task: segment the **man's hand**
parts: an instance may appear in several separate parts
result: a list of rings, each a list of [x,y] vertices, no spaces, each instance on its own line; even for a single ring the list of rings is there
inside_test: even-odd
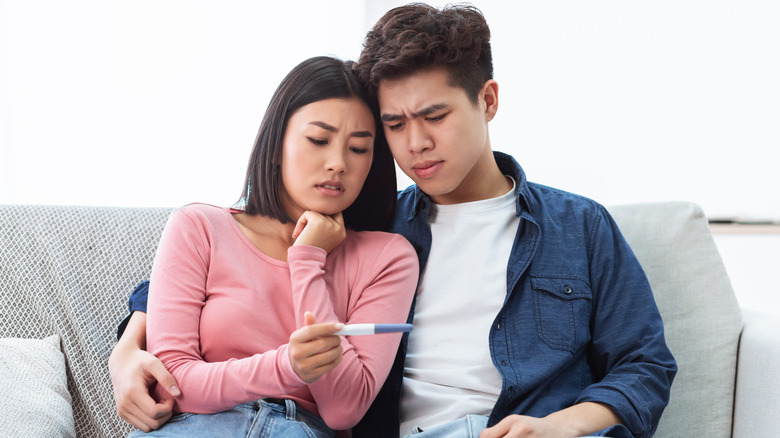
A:
[[[319,247],[325,250],[328,254],[346,238],[346,230],[342,214],[338,213],[332,216],[328,216],[312,211],[305,211],[298,220],[294,229],[292,237],[296,240],[294,245],[306,245]]]
[[[577,435],[567,433],[545,418],[539,418],[517,415],[510,415],[494,426],[486,429],[480,434],[480,438],[497,438],[501,437],[512,438],[571,438]]]
[[[480,434],[480,438],[495,438],[499,437],[516,438],[572,438],[590,434],[616,424],[622,424],[621,420],[607,405],[593,402],[584,402],[550,414],[542,418],[538,418],[519,415],[509,415],[494,426],[486,429]]]
[[[175,380],[158,359],[141,348],[145,335],[145,313],[135,311],[122,338],[114,348],[109,358],[108,365],[113,387],[114,397],[120,417],[135,427],[145,432],[158,428],[171,417],[174,402],[173,398],[156,402],[150,395],[148,389],[155,381],[173,397],[178,397],[180,393]]]
[[[343,324],[326,323],[322,324],[316,324],[316,318],[309,312],[305,312],[305,326],[292,333],[289,339],[289,346],[288,351],[293,369],[300,378],[307,383],[313,383],[340,363],[342,358],[342,349],[340,337],[332,334],[342,328]]]

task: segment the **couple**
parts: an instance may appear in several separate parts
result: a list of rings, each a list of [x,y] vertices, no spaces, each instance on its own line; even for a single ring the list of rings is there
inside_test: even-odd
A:
[[[529,182],[514,158],[492,151],[487,127],[498,108],[498,85],[493,79],[488,27],[481,13],[470,7],[452,6],[441,9],[415,4],[389,10],[368,34],[360,58],[354,65],[327,58],[314,58],[301,63],[284,79],[269,105],[251,156],[240,210],[193,205],[175,211],[164,231],[149,284],[147,319],[145,283],[133,292],[129,321],[109,361],[119,415],[144,432],[215,436],[230,429],[240,436],[333,436],[335,430],[351,430],[352,436],[499,437],[652,436],[666,403],[677,366],[664,341],[662,322],[641,267],[606,210],[588,199]],[[342,323],[396,323],[408,320],[415,324],[410,335],[337,336]],[[396,195],[392,159],[416,184]]]

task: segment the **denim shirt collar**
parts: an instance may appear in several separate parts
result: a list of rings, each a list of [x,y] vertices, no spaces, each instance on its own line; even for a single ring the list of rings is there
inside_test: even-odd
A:
[[[509,175],[516,181],[517,187],[516,210],[516,215],[521,216],[524,210],[533,216],[533,211],[530,201],[530,193],[527,180],[524,171],[516,160],[511,156],[502,152],[494,151],[493,154],[500,171],[505,175]],[[418,213],[425,212],[426,215],[432,201],[416,184],[406,190],[413,190],[414,192],[412,208],[408,211],[407,221],[410,222],[414,221]]]

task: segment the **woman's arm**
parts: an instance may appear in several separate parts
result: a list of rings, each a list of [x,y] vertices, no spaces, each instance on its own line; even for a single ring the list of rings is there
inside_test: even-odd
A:
[[[221,219],[207,215],[207,211],[187,208],[174,212],[164,230],[157,252],[151,275],[147,322],[147,349],[162,361],[179,384],[181,395],[176,401],[176,411],[199,413],[214,413],[247,401],[267,397],[279,397],[300,389],[305,383],[292,369],[286,343],[275,349],[247,357],[216,362],[204,362],[200,347],[200,316],[207,299],[206,286],[210,275],[212,243],[222,237],[211,222]],[[231,318],[226,313],[223,318]]]
[[[315,382],[309,385],[309,389],[316,402],[320,414],[329,426],[337,430],[351,427],[362,417],[376,396],[388,374],[400,342],[401,334],[383,334],[379,335],[342,337],[343,358],[340,364]],[[352,256],[338,262],[358,263],[360,267],[356,283],[350,293],[346,323],[402,323],[407,321],[411,302],[416,288],[419,268],[416,254],[410,244],[401,236],[395,235],[383,241],[380,249],[370,253],[370,258]],[[338,321],[325,279],[325,252],[312,247],[294,247],[287,253],[293,290],[293,299],[297,322],[305,311],[311,311],[318,321]],[[347,294],[347,290],[332,292]]]

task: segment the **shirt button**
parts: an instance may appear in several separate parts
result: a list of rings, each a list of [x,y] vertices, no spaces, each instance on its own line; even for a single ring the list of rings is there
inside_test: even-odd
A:
[[[496,329],[496,330],[500,330],[501,328],[500,321],[498,324],[497,322]]]
[[[501,362],[502,366],[506,366],[507,364],[506,360],[502,360]]]
[[[563,289],[564,293],[567,294],[567,295],[572,293],[573,291],[573,290],[570,286],[566,285]]]

